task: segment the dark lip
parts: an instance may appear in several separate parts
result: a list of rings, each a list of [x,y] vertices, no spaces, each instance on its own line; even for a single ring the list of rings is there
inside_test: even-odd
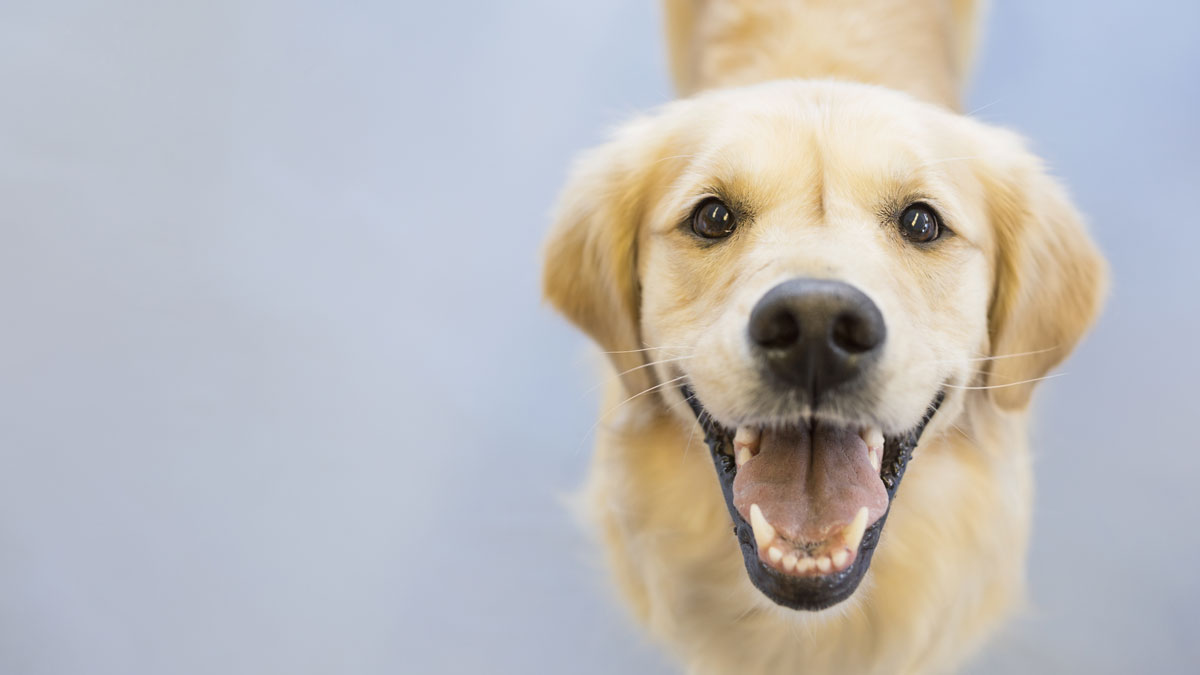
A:
[[[846,570],[821,576],[801,577],[788,576],[764,564],[759,558],[751,526],[737,511],[733,503],[733,485],[737,470],[732,454],[732,431],[721,427],[703,407],[688,384],[683,384],[681,390],[705,433],[705,441],[709,448],[728,510],[741,548],[747,572],[753,584],[765,595],[779,605],[793,609],[814,611],[828,608],[850,597],[859,585],[867,570],[890,511],[890,507],[913,452],[924,430],[945,398],[944,390],[938,393],[928,407],[926,415],[912,430],[898,436],[885,436],[884,452],[881,462],[881,477],[888,495],[889,508],[878,520],[866,529],[854,561]]]

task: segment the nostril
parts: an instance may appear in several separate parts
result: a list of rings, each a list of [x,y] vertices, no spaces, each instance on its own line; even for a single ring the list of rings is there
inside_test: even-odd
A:
[[[778,308],[780,310],[759,315],[751,324],[751,338],[759,345],[766,348],[785,348],[793,345],[799,340],[800,330],[798,322],[794,314],[785,308]]]
[[[846,352],[855,354],[870,351],[878,346],[882,340],[882,333],[874,322],[856,312],[842,312],[835,317],[831,329],[830,338],[834,346]]]

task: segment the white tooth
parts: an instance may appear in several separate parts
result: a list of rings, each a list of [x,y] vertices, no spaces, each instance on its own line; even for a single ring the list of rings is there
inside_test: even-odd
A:
[[[768,553],[769,559],[774,563],[779,563],[783,556],[782,550],[777,547],[773,546],[769,548]]]
[[[797,563],[795,572],[800,573],[806,573],[812,570],[817,565],[813,558],[807,556],[800,559]]]
[[[846,549],[841,549],[832,554],[832,564],[839,569],[844,567],[849,557],[849,553]]]
[[[751,525],[757,543],[760,549],[764,549],[768,547],[776,537],[776,533],[775,529],[765,518],[759,506],[755,503],[750,506]]]
[[[828,556],[822,556],[816,559],[816,568],[822,573],[828,573],[832,568],[832,564]]]
[[[734,443],[745,446],[751,446],[756,445],[759,439],[760,433],[759,428],[747,426],[742,426],[737,429],[734,439]]]
[[[783,566],[785,570],[789,572],[793,571],[798,560],[798,555],[794,552],[790,552],[783,557]]]
[[[738,467],[740,467],[747,463],[752,457],[752,456],[748,448],[744,447],[737,448],[736,459],[736,463]]]
[[[877,472],[879,471],[881,466],[881,462],[878,454],[875,448],[868,448],[868,454],[870,463],[873,469]]]
[[[881,449],[884,443],[884,439],[881,430],[877,427],[871,427],[861,431],[860,434],[863,439],[869,448]]]
[[[851,524],[846,527],[843,531],[843,540],[848,548],[852,550],[856,550],[861,542],[867,524],[868,510],[866,506],[862,506],[856,514]]]

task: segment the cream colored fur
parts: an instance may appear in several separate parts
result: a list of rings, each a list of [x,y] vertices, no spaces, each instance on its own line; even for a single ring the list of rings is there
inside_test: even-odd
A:
[[[1104,289],[1105,267],[1066,196],[1017,137],[953,113],[973,46],[974,6],[971,2],[915,0],[812,1],[668,0],[667,23],[674,72],[681,92],[706,91],[627,124],[610,143],[583,156],[566,189],[545,253],[546,297],[608,352],[613,367],[585,497],[621,592],[641,623],[695,673],[921,673],[949,671],[961,663],[1021,600],[1032,496],[1026,413],[1034,383],[1064,358],[1097,314]],[[948,392],[904,478],[865,581],[848,601],[819,613],[788,611],[767,600],[748,580],[703,436],[676,386],[685,375],[714,417],[727,425],[770,418],[742,335],[749,308],[771,285],[792,276],[824,276],[849,281],[873,298],[888,320],[888,350],[860,403],[829,414],[841,423],[873,422],[892,434],[913,426],[939,387]],[[714,190],[734,195],[753,209],[753,222],[721,246],[701,247],[680,226],[696,203]],[[907,245],[878,214],[914,195],[935,204],[954,229],[953,237],[926,251]],[[783,80],[795,76],[851,80]]]

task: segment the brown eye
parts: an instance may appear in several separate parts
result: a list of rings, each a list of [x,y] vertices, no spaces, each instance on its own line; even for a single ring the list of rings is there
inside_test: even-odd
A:
[[[736,218],[724,203],[717,199],[710,199],[705,201],[696,209],[692,219],[692,228],[695,233],[706,238],[721,238],[726,237],[732,233],[736,226]]]
[[[920,203],[908,206],[902,213],[898,223],[901,234],[906,238],[917,243],[926,243],[937,239],[941,233],[941,228],[936,214],[930,206]]]

